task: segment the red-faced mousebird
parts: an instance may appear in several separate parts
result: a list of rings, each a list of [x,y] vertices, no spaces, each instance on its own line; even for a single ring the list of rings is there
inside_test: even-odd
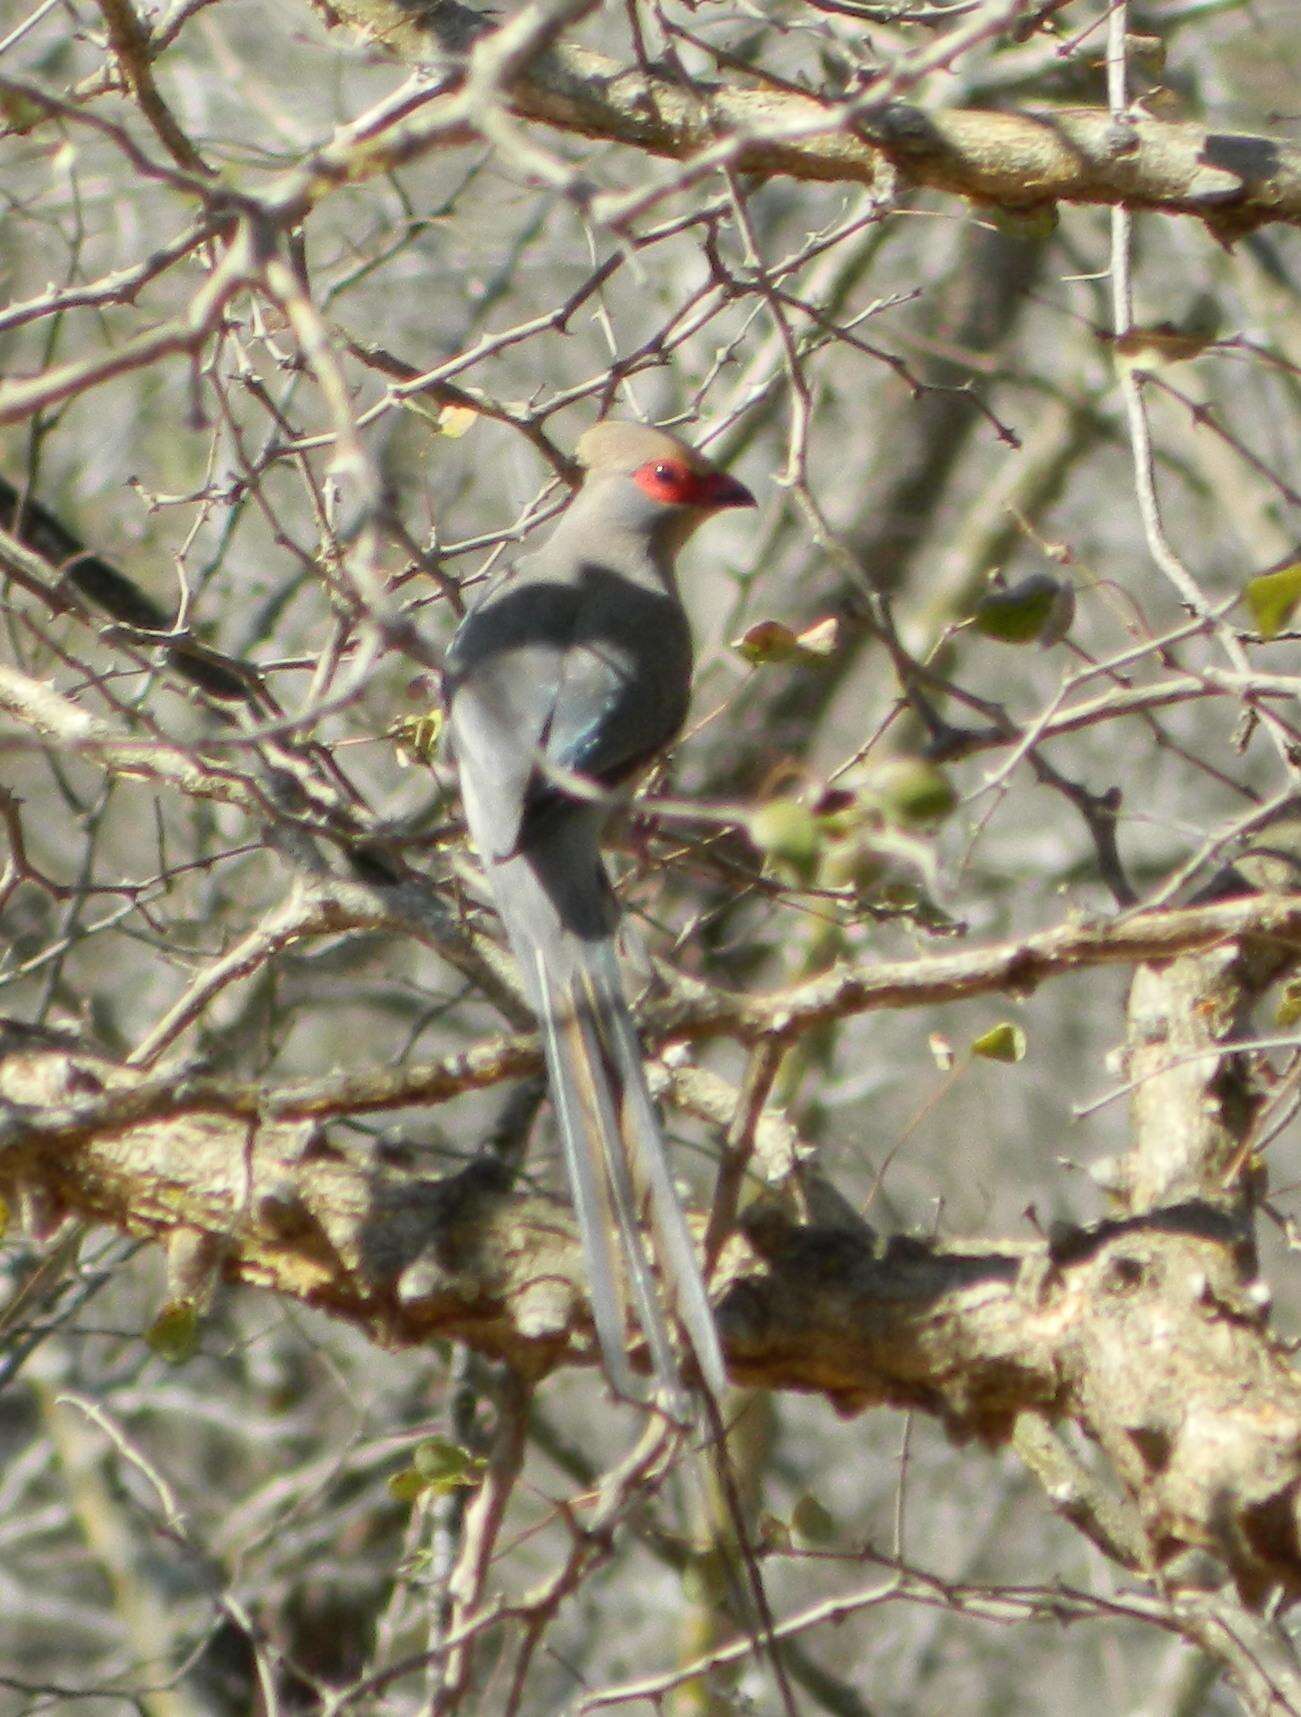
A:
[[[546,544],[492,584],[460,625],[446,658],[444,692],[469,828],[539,1024],[551,1095],[585,1252],[592,1312],[607,1376],[619,1394],[639,1398],[627,1357],[628,1304],[646,1339],[664,1407],[679,1418],[687,1408],[669,1330],[671,1316],[684,1330],[703,1381],[715,1392],[725,1384],[723,1360],[701,1273],[677,1196],[622,981],[617,950],[619,907],[599,853],[602,834],[617,801],[676,737],[687,713],[692,669],[692,640],[676,584],[675,557],[698,526],[719,510],[756,504],[746,487],[669,433],[633,423],[603,420],[580,437],[576,452],[585,478]]]

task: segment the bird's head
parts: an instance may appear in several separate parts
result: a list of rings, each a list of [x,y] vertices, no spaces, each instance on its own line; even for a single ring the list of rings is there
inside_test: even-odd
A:
[[[744,484],[720,469],[694,449],[668,432],[639,424],[611,419],[597,423],[580,437],[575,452],[584,471],[583,494],[598,503],[613,525],[646,535],[673,553],[710,515],[728,508],[755,506],[754,496]]]

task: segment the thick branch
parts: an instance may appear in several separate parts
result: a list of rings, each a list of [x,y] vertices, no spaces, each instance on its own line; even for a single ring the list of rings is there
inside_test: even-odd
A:
[[[762,1203],[725,1260],[718,1316],[732,1374],[749,1385],[825,1393],[844,1412],[887,1401],[937,1414],[954,1435],[1005,1440],[1021,1412],[1073,1421],[1103,1447],[1141,1517],[1144,1565],[1169,1565],[1190,1546],[1213,1550],[1253,1601],[1275,1585],[1301,1592],[1301,1383],[1262,1320],[1266,1301],[1232,1222],[1194,1205],[1070,1233],[1048,1245],[880,1243],[862,1226],[801,1227]],[[104,1130],[52,1151],[37,1130],[0,1158],[4,1190],[38,1189],[49,1206],[167,1243],[219,1251],[227,1278],[270,1288],[345,1318],[387,1345],[424,1344],[434,1337],[458,1338],[530,1372],[591,1357],[579,1252],[568,1213],[545,1198],[512,1196],[492,1163],[436,1181],[412,1154],[341,1148],[311,1122],[247,1122],[208,1112],[174,1121]],[[17,1052],[0,1064],[0,1097],[36,1114],[91,1086],[127,1091],[136,1076],[107,1063],[44,1048]]]
[[[722,1034],[754,1039],[769,1034],[792,1036],[815,1025],[862,1012],[949,1002],[997,992],[1028,996],[1042,981],[1101,965],[1170,960],[1179,954],[1253,936],[1284,946],[1296,946],[1301,934],[1301,894],[1250,897],[1196,908],[1135,912],[1116,919],[1072,922],[1013,941],[914,961],[838,967],[781,993],[748,997],[681,980],[675,998],[648,1015],[655,1030],[678,1038]]]
[[[1253,1081],[1251,1058],[1232,1051],[1234,1041],[1249,1037],[1252,1007],[1283,967],[1279,945],[1256,946],[1249,940],[1244,944],[1229,943],[1161,965],[1144,964],[1136,970],[1128,1005],[1127,1073],[1135,1083],[1131,1098],[1132,1146],[1123,1161],[1119,1183],[1111,1187],[1135,1213],[1193,1197],[1241,1209],[1254,1183],[1247,1159],[1264,1092]]]
[[[1014,210],[1065,202],[1114,204],[1198,215],[1224,233],[1242,232],[1273,221],[1301,222],[1301,150],[1284,141],[1137,116],[1118,126],[1108,112],[1077,109],[1020,113],[936,111],[896,101],[862,109],[790,93],[693,81],[689,88],[660,73],[628,69],[600,54],[563,42],[529,65],[508,92],[511,110],[525,119],[679,160],[716,159],[754,176],[876,184],[886,162],[917,184]],[[483,17],[449,0],[316,0],[318,9],[385,43],[410,64],[462,55],[484,28]]]

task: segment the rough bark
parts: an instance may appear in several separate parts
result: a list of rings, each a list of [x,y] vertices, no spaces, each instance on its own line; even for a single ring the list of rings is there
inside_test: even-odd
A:
[[[1120,126],[1106,110],[1069,109],[1022,112],[935,110],[892,99],[857,107],[770,89],[672,79],[662,67],[634,69],[565,41],[526,64],[505,93],[515,115],[561,130],[684,161],[717,151],[723,139],[731,166],[756,177],[790,176],[806,180],[878,184],[887,170],[900,173],[910,182],[1006,209],[1027,211],[1061,202],[1116,204],[1199,216],[1226,239],[1274,221],[1301,222],[1301,151],[1282,139],[1216,131],[1196,123],[1169,123],[1136,112]],[[408,63],[456,63],[483,36],[484,17],[449,0],[313,0],[320,12],[383,44]]]
[[[1301,1382],[1267,1325],[1268,1295],[1256,1277],[1253,1251],[1237,1219],[1195,1202],[1056,1235],[1043,1243],[959,1245],[879,1238],[855,1223],[801,1225],[774,1199],[754,1209],[724,1258],[718,1316],[732,1375],[749,1386],[822,1392],[844,1413],[886,1402],[938,1415],[953,1436],[1007,1441],[1024,1414],[1073,1423],[1105,1451],[1135,1515],[1126,1559],[1147,1570],[1167,1565],[1189,1549],[1211,1549],[1252,1601],[1277,1587],[1301,1593]],[[439,1179],[412,1152],[344,1150],[313,1120],[255,1120],[209,1110],[65,1137],[60,1147],[15,1137],[3,1159],[0,1183],[12,1199],[37,1188],[46,1219],[69,1214],[162,1242],[187,1264],[198,1256],[225,1279],[259,1285],[347,1319],[387,1346],[455,1337],[533,1374],[592,1358],[577,1245],[568,1211],[543,1197],[516,1195],[491,1161]],[[140,1081],[138,1074],[63,1049],[18,1049],[0,1064],[0,1098],[38,1115],[94,1090],[117,1093]],[[1053,1498],[1068,1513],[1079,1498]]]

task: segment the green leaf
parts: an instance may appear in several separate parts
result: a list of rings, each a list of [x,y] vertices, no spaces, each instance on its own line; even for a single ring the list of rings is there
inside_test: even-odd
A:
[[[1141,369],[1150,373],[1166,365],[1198,356],[1214,343],[1217,337],[1217,326],[1180,326],[1168,321],[1147,325],[1135,325],[1111,338],[1110,342],[1119,362],[1130,369]]]
[[[1025,241],[1043,240],[1052,236],[1060,222],[1056,202],[1044,201],[1022,208],[996,207],[988,211],[992,222],[1000,231],[1013,238]]]
[[[196,1302],[188,1297],[167,1302],[145,1334],[145,1340],[150,1349],[170,1364],[181,1364],[192,1357],[198,1346],[199,1311]]]
[[[949,777],[935,764],[920,758],[898,758],[883,764],[873,772],[870,781],[871,787],[885,813],[893,822],[908,825],[928,824],[938,821],[952,811],[957,802],[957,794]]]
[[[1010,644],[1055,643],[1066,635],[1074,616],[1074,593],[1071,586],[1045,573],[1036,573],[1010,587],[988,590],[978,601],[972,619],[973,628],[992,639]]]
[[[484,1460],[463,1446],[441,1436],[424,1439],[414,1450],[413,1459],[414,1468],[427,1486],[441,1492],[464,1486],[473,1486],[479,1484],[485,1465]]]
[[[6,130],[17,135],[21,135],[36,128],[48,116],[45,109],[37,102],[30,99],[20,92],[4,90],[0,92],[0,121]]]
[[[790,1524],[795,1534],[809,1544],[824,1545],[833,1542],[836,1536],[836,1523],[827,1508],[811,1493],[804,1493],[796,1502],[792,1511]]]
[[[387,1488],[395,1500],[405,1503],[413,1503],[419,1499],[429,1487],[414,1467],[408,1467],[388,1477]]]
[[[1282,569],[1253,578],[1245,587],[1246,598],[1258,631],[1264,639],[1273,638],[1284,626],[1301,597],[1301,562],[1296,562]]]
[[[751,811],[748,821],[748,831],[751,841],[764,856],[802,876],[812,875],[823,844],[823,832],[813,810],[794,798],[774,798]]]
[[[487,1462],[466,1448],[448,1439],[436,1436],[423,1440],[414,1449],[411,1465],[390,1476],[387,1482],[390,1493],[396,1500],[412,1503],[425,1493],[445,1494],[457,1488],[478,1486]]]
[[[971,1054],[983,1058],[1008,1063],[1019,1063],[1025,1057],[1027,1045],[1025,1033],[1021,1027],[1009,1022],[1001,1022],[978,1037],[971,1044]]]
[[[469,403],[455,403],[437,404],[412,395],[402,401],[403,408],[424,421],[438,434],[448,439],[459,439],[471,429],[481,414]]]
[[[789,1523],[772,1513],[764,1512],[758,1517],[756,1535],[758,1548],[764,1551],[789,1552],[792,1547],[792,1535]]]
[[[805,628],[795,639],[797,652],[800,656],[811,659],[819,659],[831,656],[838,647],[840,639],[840,624],[836,616],[827,616]]]
[[[443,406],[437,417],[437,428],[439,433],[448,439],[460,439],[478,421],[479,413],[470,406],[462,404],[449,404]]]

